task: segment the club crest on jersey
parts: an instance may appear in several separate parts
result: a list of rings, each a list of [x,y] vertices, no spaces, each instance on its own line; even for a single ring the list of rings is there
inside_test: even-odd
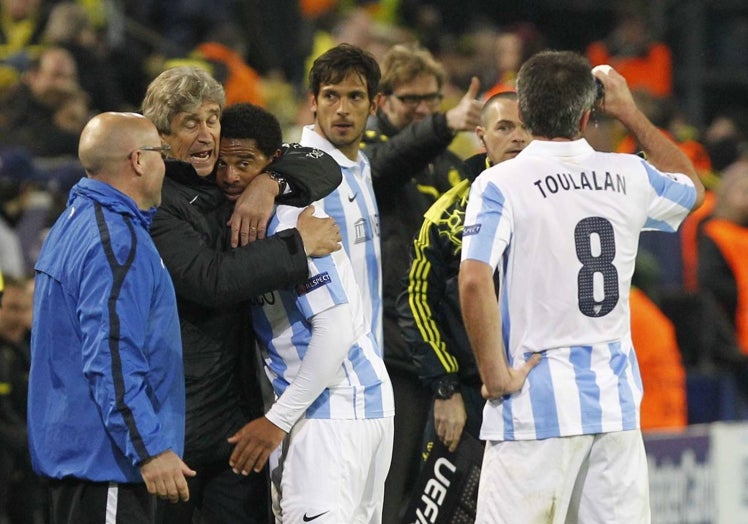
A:
[[[481,224],[472,224],[474,225],[465,226],[463,232],[463,237],[478,234],[481,228]]]
[[[324,272],[311,277],[304,283],[297,286],[297,291],[299,295],[303,295],[323,286],[331,283],[331,278],[328,272]]]
[[[315,148],[306,154],[307,157],[317,159],[323,156],[323,152],[320,150]]]

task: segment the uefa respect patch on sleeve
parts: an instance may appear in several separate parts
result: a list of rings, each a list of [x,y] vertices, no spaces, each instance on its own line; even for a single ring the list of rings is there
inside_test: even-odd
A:
[[[297,291],[299,295],[302,295],[310,292],[323,286],[328,285],[332,282],[332,280],[328,272],[324,272],[311,277],[304,283],[297,286]]]
[[[463,237],[478,234],[481,228],[481,224],[475,224],[471,225],[468,225],[464,227],[463,232]]]

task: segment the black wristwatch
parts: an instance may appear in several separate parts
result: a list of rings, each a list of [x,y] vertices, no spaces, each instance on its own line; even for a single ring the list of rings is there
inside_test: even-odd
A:
[[[436,386],[434,390],[434,399],[445,400],[449,399],[458,391],[459,385],[454,380],[443,379],[436,383]]]
[[[269,174],[270,178],[274,180],[278,183],[279,188],[279,192],[278,196],[282,196],[285,192],[288,185],[286,180],[283,176],[276,172],[270,170]]]

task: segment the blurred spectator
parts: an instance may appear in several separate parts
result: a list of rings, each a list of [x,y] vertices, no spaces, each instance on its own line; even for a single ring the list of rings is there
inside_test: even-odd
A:
[[[704,132],[704,141],[715,171],[720,172],[737,159],[741,153],[748,153],[748,107],[739,107],[731,106],[718,111],[712,119]]]
[[[41,246],[43,233],[49,224],[53,195],[47,189],[51,175],[35,166],[29,153],[22,149],[0,149],[0,267],[8,274],[17,278],[32,274],[34,262]]]
[[[78,81],[76,64],[73,57],[67,50],[57,47],[44,49],[38,60],[31,61],[30,69],[23,74],[22,81],[3,103],[0,114],[0,145],[14,145],[27,147],[33,155],[44,156],[77,155],[79,133],[65,128],[60,128],[55,121],[55,114],[62,107],[81,89]]]
[[[147,19],[153,29],[158,31],[168,42],[163,50],[159,48],[158,52],[165,52],[167,56],[174,57],[171,53],[177,49],[181,49],[187,52],[199,44],[214,27],[221,24],[228,23],[236,18],[238,2],[231,0],[194,0],[174,2],[170,1],[158,0],[147,2],[148,10]]]
[[[7,90],[18,83],[21,71],[32,58],[38,56],[41,50],[40,40],[46,17],[46,9],[44,9],[42,0],[0,0],[0,99]]]
[[[641,407],[641,430],[664,429],[681,429],[687,424],[686,376],[678,344],[674,325],[651,298],[640,288],[632,286],[630,294],[631,333],[641,374],[644,391]]]
[[[30,467],[26,423],[26,400],[30,362],[28,339],[32,306],[32,290],[29,280],[9,277],[5,281],[5,291],[0,309],[0,522],[9,522],[14,524],[43,522],[44,507],[40,481]]]
[[[87,92],[82,89],[76,89],[63,95],[53,115],[53,122],[57,129],[71,133],[80,133],[93,112],[90,107],[90,98]]]
[[[684,122],[669,100],[659,99],[644,90],[637,90],[632,92],[637,105],[658,128],[686,154],[693,164],[706,188],[704,204],[688,216],[681,225],[678,236],[655,231],[646,231],[641,234],[640,247],[651,252],[657,259],[662,271],[659,287],[671,291],[683,289],[695,289],[697,249],[696,244],[696,233],[698,225],[711,210],[712,201],[710,191],[717,181],[712,171],[710,158],[705,148],[693,133],[683,132],[696,129]],[[631,135],[625,135],[616,148],[616,152],[636,154],[641,148]]]
[[[6,210],[6,204],[19,197],[20,185],[18,177],[30,163],[30,158],[25,153],[18,151],[2,151],[0,158],[0,270],[7,277],[21,278],[25,273],[25,267],[23,251],[20,240],[12,224],[11,218]]]
[[[108,50],[90,20],[88,14],[82,5],[73,1],[56,3],[50,12],[43,36],[44,43],[51,46],[57,46],[67,49],[75,59],[80,85],[90,97],[90,105],[99,112],[121,110],[125,108],[124,98],[114,72]],[[82,126],[75,132],[80,133]]]
[[[258,72],[243,59],[248,53],[247,45],[238,26],[227,22],[215,27],[204,42],[199,44],[195,50],[197,55],[209,62],[213,67],[213,76],[223,84],[226,94],[226,105],[245,102],[265,107],[262,79]]]
[[[703,222],[710,217],[714,209],[715,203],[715,185],[711,184],[705,184],[705,196],[703,204],[696,210],[691,213],[683,222],[679,230],[679,234],[681,245],[681,250],[683,273],[682,288],[688,292],[694,292],[698,290],[698,252],[699,254],[698,241],[699,231]]]
[[[309,19],[303,15],[299,0],[275,0],[271,2],[256,0],[246,0],[241,2],[236,2],[236,13],[232,20],[240,26],[248,43],[248,56],[242,57],[265,78],[278,78],[294,86],[297,93],[303,93],[304,75],[304,61],[311,47],[311,32]]]
[[[545,47],[544,38],[531,23],[520,23],[501,30],[495,39],[495,55],[497,75],[495,84],[483,94],[483,99],[487,100],[497,93],[515,90],[515,79],[521,65],[528,58]]]
[[[38,47],[41,42],[41,37],[47,18],[47,8],[45,0],[0,0],[0,59],[6,59],[11,56],[23,53],[28,53],[33,56],[38,54]]]
[[[703,223],[698,240],[698,279],[700,291],[712,295],[722,311],[733,327],[743,354],[748,355],[748,159],[741,159],[725,169],[721,182],[716,192],[716,198],[712,217]]]
[[[648,5],[643,2],[627,2],[618,7],[616,25],[612,31],[605,39],[593,42],[587,48],[586,53],[591,65],[609,64],[624,76],[632,90],[642,89],[659,98],[667,98],[673,94],[672,52],[667,44],[655,40],[648,25]]]

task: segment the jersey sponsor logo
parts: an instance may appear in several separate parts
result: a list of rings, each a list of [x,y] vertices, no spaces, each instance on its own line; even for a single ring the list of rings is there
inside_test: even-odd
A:
[[[303,521],[305,522],[309,522],[315,520],[320,517],[330,512],[328,511],[330,510],[317,514],[318,515],[309,516],[305,513],[303,516]]]
[[[475,224],[471,225],[466,225],[464,228],[463,233],[463,237],[478,234],[481,228],[481,224]]]
[[[314,276],[310,278],[304,283],[298,286],[297,290],[299,294],[305,294],[310,292],[322,286],[330,284],[332,281],[330,276],[328,272],[324,272]]]
[[[358,193],[354,193],[352,196],[349,196],[347,197],[349,202],[353,202],[356,198]]]

